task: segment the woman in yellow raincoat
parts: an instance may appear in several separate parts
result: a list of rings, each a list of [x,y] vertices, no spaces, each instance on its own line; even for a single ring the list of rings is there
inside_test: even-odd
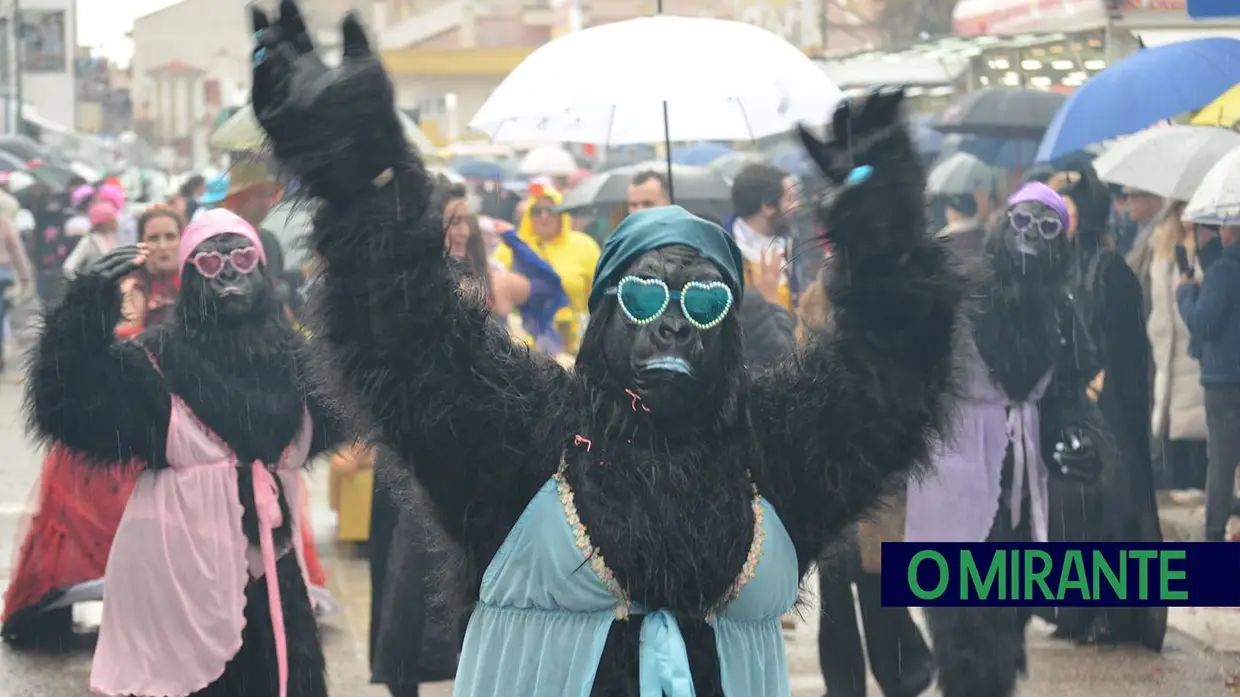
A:
[[[563,194],[549,184],[533,184],[517,232],[518,237],[548,263],[560,277],[564,291],[569,300],[568,306],[560,309],[555,316],[555,324],[565,352],[575,356],[589,312],[587,302],[601,248],[589,235],[572,229],[571,217],[557,211],[563,200]],[[507,268],[512,269],[512,252],[502,244],[495,252],[496,259]]]

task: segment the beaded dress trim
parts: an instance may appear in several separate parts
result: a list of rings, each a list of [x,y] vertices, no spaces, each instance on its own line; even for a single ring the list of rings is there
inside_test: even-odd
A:
[[[574,493],[565,476],[567,462],[563,459],[553,478],[567,521],[573,532],[575,545],[583,554],[586,560],[605,587],[619,601],[615,611],[617,619],[623,620],[629,617],[632,607],[631,601],[611,570],[606,564],[601,550],[594,546],[585,525],[581,520],[575,504]],[[754,524],[751,544],[746,561],[726,596],[724,605],[738,597],[745,585],[755,577],[757,568],[763,552],[765,529],[763,525],[764,511],[756,485],[753,485],[753,495],[751,505]],[[714,616],[705,618],[711,620]]]

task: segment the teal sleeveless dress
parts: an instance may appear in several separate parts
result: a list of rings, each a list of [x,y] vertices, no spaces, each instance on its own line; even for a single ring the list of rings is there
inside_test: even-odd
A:
[[[561,470],[536,493],[483,574],[479,601],[468,625],[454,689],[454,697],[589,697],[611,625],[617,620],[640,616],[640,697],[693,697],[694,691],[684,640],[675,618],[666,610],[631,605],[593,544],[576,511],[573,494]],[[800,585],[794,545],[771,505],[755,491],[753,502],[755,525],[749,556],[720,615],[706,619],[714,629],[724,693],[727,697],[786,697],[791,694],[780,617],[794,606]]]

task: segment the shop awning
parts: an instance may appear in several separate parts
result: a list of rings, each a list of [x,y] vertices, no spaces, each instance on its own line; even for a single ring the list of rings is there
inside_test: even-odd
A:
[[[1141,39],[1145,46],[1149,48],[1203,38],[1235,38],[1240,39],[1240,28],[1204,27],[1195,27],[1191,28],[1165,29],[1133,29],[1132,33]]]
[[[903,50],[890,52],[872,51],[843,55],[825,56],[815,59],[830,78],[843,89],[858,89],[885,84],[900,84],[929,89],[954,86],[969,70],[971,59],[986,52],[1008,48],[1016,50],[1064,40],[1065,35],[1061,33],[1048,33],[998,37],[953,37],[922,43]]]
[[[1107,14],[1103,0],[960,0],[953,11],[953,28],[958,35],[965,36],[1005,35],[1028,32],[1051,31],[1077,31],[1105,26]]]
[[[933,58],[917,56],[905,56],[899,53],[864,56],[838,62],[824,63],[823,69],[831,80],[842,88],[865,87],[884,84],[900,84],[920,86],[928,86],[952,84],[968,67],[968,58],[958,54]]]

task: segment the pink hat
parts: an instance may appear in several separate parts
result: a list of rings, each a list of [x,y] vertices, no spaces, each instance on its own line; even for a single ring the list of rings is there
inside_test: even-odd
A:
[[[182,234],[179,247],[179,264],[182,271],[196,248],[208,239],[225,234],[238,234],[251,241],[258,251],[260,261],[266,266],[267,258],[259,235],[249,223],[230,211],[220,208],[216,208],[207,211],[196,217],[187,227]]]
[[[108,201],[104,200],[93,202],[88,210],[87,215],[92,228],[107,224],[116,222],[118,215],[116,207]]]
[[[79,207],[84,202],[95,194],[95,189],[89,185],[82,185],[74,190],[70,197],[70,204],[75,208]]]
[[[113,204],[118,211],[124,209],[126,200],[124,193],[118,186],[111,184],[104,184],[97,190],[97,196],[104,200]]]

